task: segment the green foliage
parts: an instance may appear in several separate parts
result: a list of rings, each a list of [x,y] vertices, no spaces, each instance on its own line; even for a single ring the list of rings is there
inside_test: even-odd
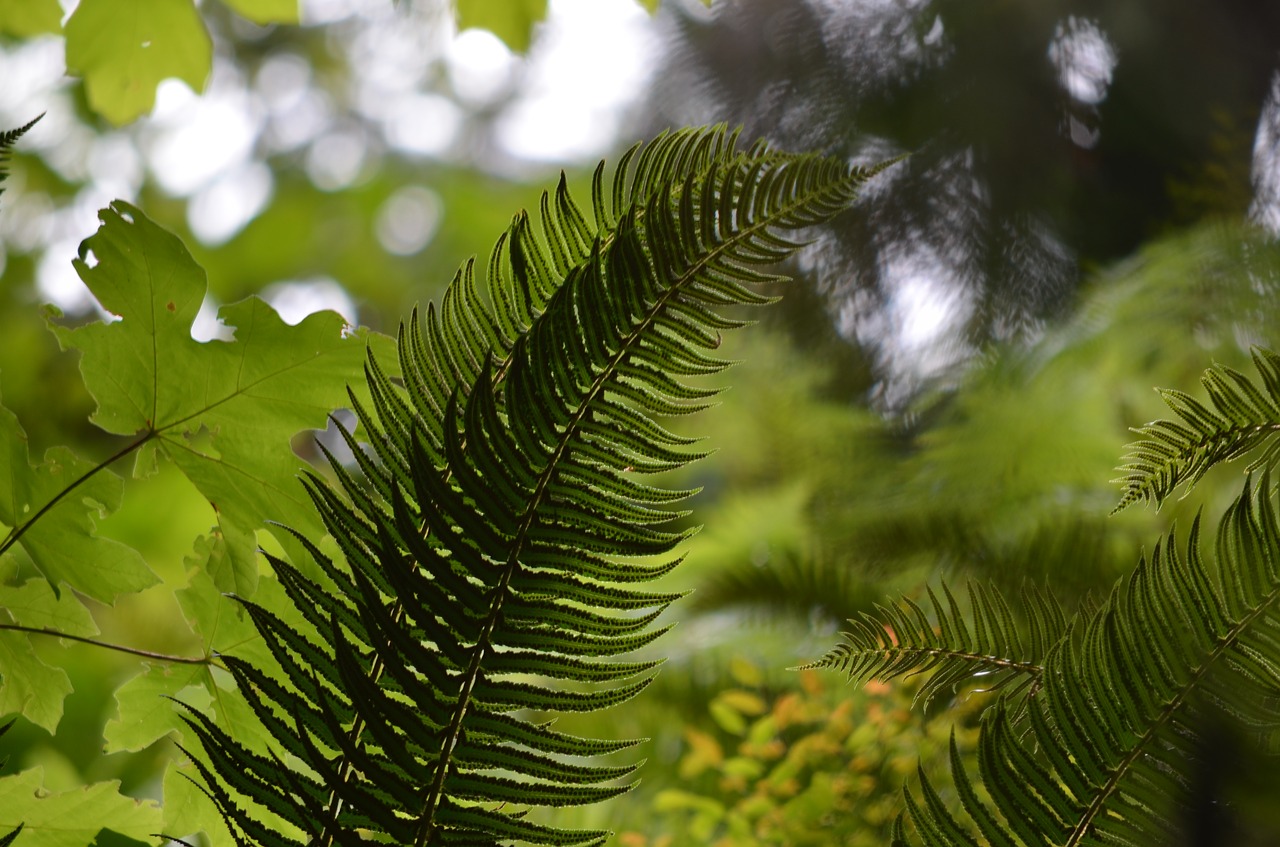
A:
[[[1012,685],[1010,696],[1034,693],[1040,686],[1045,658],[1065,634],[1067,620],[1057,600],[1032,587],[1023,589],[1020,606],[1028,622],[1025,637],[1004,597],[996,588],[969,583],[967,615],[945,584],[941,585],[945,604],[930,587],[927,591],[936,625],[919,605],[907,598],[901,606],[877,606],[874,613],[865,613],[849,622],[854,628],[845,634],[846,642],[804,668],[826,668],[846,673],[851,682],[885,681],[906,675],[929,674],[916,694],[926,707],[937,694],[952,695],[960,684],[981,677],[984,691],[995,691]]]
[[[62,12],[56,0],[0,0],[0,32],[22,37],[65,32],[67,72],[83,78],[89,107],[115,125],[123,125],[151,111],[158,84],[168,78],[179,78],[197,92],[202,90],[210,72],[213,55],[212,41],[197,6],[189,0],[82,0],[62,27]],[[298,22],[298,0],[226,0],[227,5],[257,24]]]
[[[14,844],[20,847],[79,847],[92,844],[100,832],[108,830],[143,837],[160,830],[160,810],[154,802],[140,802],[119,793],[119,783],[100,783],[84,788],[61,792],[50,792],[42,790],[42,769],[34,768],[0,781],[0,829],[7,830],[20,825],[22,829]]]
[[[911,716],[912,684],[871,684],[851,696],[814,671],[801,671],[799,685],[775,696],[760,688],[758,668],[735,662],[735,685],[720,692],[708,705],[711,726],[696,716],[687,717],[683,731],[684,743],[675,784],[656,795],[642,832],[623,832],[617,842],[624,847],[660,847],[704,843],[720,847],[754,847],[758,845],[844,845],[860,847],[886,843],[901,800],[896,788],[920,763],[942,766],[947,758],[949,731],[954,728],[963,742],[975,741],[977,731],[971,720],[978,699],[957,703],[940,718],[921,722]]]
[[[1129,446],[1130,451],[1124,458],[1124,492],[1116,511],[1138,501],[1146,500],[1158,505],[1182,484],[1188,491],[1213,467],[1256,451],[1258,455],[1248,466],[1247,471],[1273,467],[1280,458],[1280,392],[1280,355],[1257,348],[1252,357],[1261,381],[1257,384],[1233,368],[1222,366],[1206,369],[1201,381],[1208,394],[1212,409],[1184,392],[1167,388],[1160,393],[1179,420],[1158,420],[1133,431],[1145,438]]]
[[[177,240],[132,207],[119,203],[102,213],[103,229],[85,242],[79,266],[87,284],[116,319],[69,328],[50,322],[62,342],[80,351],[82,372],[99,408],[94,420],[108,432],[126,436],[106,459],[91,462],[64,446],[51,447],[34,463],[17,416],[0,408],[0,713],[19,715],[52,733],[60,729],[66,696],[79,687],[57,644],[89,642],[121,655],[143,656],[151,665],[121,665],[116,714],[103,732],[108,752],[141,749],[183,727],[166,696],[183,695],[256,749],[249,710],[216,659],[217,652],[233,649],[254,659],[268,657],[253,627],[222,591],[252,592],[257,581],[255,534],[265,517],[274,514],[304,526],[320,527],[296,473],[301,461],[291,455],[288,440],[300,430],[324,426],[329,411],[350,401],[347,386],[360,376],[366,350],[391,340],[348,328],[335,313],[317,314],[292,327],[257,299],[225,307],[220,314],[235,338],[198,344],[189,333],[205,289],[204,274]],[[63,780],[37,767],[0,778],[5,823],[28,823],[15,844],[53,844],[82,847],[104,826],[128,838],[145,839],[161,828],[158,807],[122,796],[117,781],[105,780],[82,790],[59,793]],[[140,551],[99,531],[120,507],[125,493],[149,482],[144,475],[178,468],[181,500],[205,504],[195,526],[214,529],[199,540],[186,568],[153,570]],[[90,610],[127,604],[155,630],[172,636],[163,653],[105,641]],[[198,821],[193,830],[217,828],[198,803],[173,806],[175,821]],[[120,478],[108,466],[133,457],[135,478]],[[272,581],[258,590],[264,602],[286,603]],[[200,648],[197,656],[172,654],[184,642]],[[163,503],[165,521],[175,519],[173,496]],[[74,825],[52,826],[67,815]]]
[[[475,27],[489,30],[500,39],[512,50],[519,53],[526,53],[532,41],[534,27],[546,17],[548,0],[504,0],[500,3],[489,0],[456,0],[456,10],[459,30]]]
[[[212,63],[212,43],[194,4],[165,0],[83,0],[66,24],[66,58],[68,72],[83,77],[90,106],[118,126],[150,111],[158,84],[166,78],[177,77],[196,91],[202,90]]]
[[[0,0],[0,32],[17,37],[30,37],[47,33],[54,33],[60,30],[62,11],[57,0]]]
[[[8,171],[12,150],[17,141],[44,116],[41,114],[21,127],[0,133],[0,185],[8,178]],[[4,188],[0,188],[1,195]]]
[[[764,270],[796,248],[784,232],[814,225],[844,208],[872,172],[825,158],[736,149],[736,136],[719,130],[679,132],[624,155],[610,188],[597,168],[588,221],[561,183],[554,195],[543,194],[540,234],[521,213],[492,253],[485,296],[478,291],[473,262],[461,269],[441,303],[402,327],[399,340],[400,389],[374,355],[366,368],[371,405],[352,399],[371,448],[368,454],[343,430],[366,481],[329,456],[345,500],[313,474],[307,483],[316,507],[343,554],[345,568],[298,533],[325,576],[313,581],[281,557],[269,559],[306,625],[293,627],[262,604],[244,602],[282,672],[229,655],[222,659],[282,752],[258,757],[203,715],[188,719],[207,754],[206,787],[240,837],[267,845],[299,842],[235,800],[237,793],[301,831],[309,843],[354,843],[366,831],[399,843],[442,844],[515,840],[543,844],[601,843],[607,832],[564,830],[527,820],[526,807],[581,805],[617,795],[635,766],[580,763],[623,750],[635,742],[579,738],[548,728],[544,713],[596,711],[629,699],[648,685],[653,662],[605,662],[644,645],[664,631],[647,627],[676,596],[631,588],[665,573],[679,561],[668,554],[688,533],[663,527],[684,514],[669,507],[691,493],[643,485],[635,476],[670,471],[695,458],[689,438],[672,435],[653,419],[698,411],[713,392],[680,380],[717,373],[729,364],[708,354],[739,321],[721,310],[769,301],[745,287],[777,279]],[[284,754],[305,762],[305,772],[287,766]]]
[[[178,466],[215,508],[227,556],[212,576],[221,589],[251,595],[256,583],[254,531],[266,515],[309,533],[320,527],[294,477],[297,459],[278,448],[296,433],[319,424],[345,399],[334,393],[334,374],[359,372],[366,333],[354,333],[336,313],[318,313],[290,328],[266,303],[256,297],[220,309],[219,320],[236,331],[234,341],[195,342],[190,332],[206,291],[206,278],[180,241],[127,204],[119,203],[101,213],[102,228],[82,244],[76,270],[104,309],[125,319],[75,328],[51,327],[65,349],[79,349],[84,382],[98,404],[91,420],[106,432],[133,437],[136,476],[151,472],[160,454]]]
[[[1027,663],[1036,683],[1004,692],[984,711],[978,750],[980,783],[974,781],[953,744],[952,777],[963,815],[948,805],[922,769],[919,791],[906,790],[907,813],[919,838],[928,845],[973,843],[966,818],[984,842],[994,844],[1170,843],[1198,814],[1215,780],[1212,740],[1224,725],[1254,748],[1273,749],[1280,723],[1274,696],[1280,684],[1276,603],[1280,598],[1280,519],[1269,471],[1272,449],[1256,421],[1273,416],[1276,357],[1260,350],[1255,356],[1261,385],[1227,369],[1209,370],[1204,381],[1218,415],[1184,393],[1166,391],[1163,396],[1183,422],[1158,421],[1139,430],[1159,440],[1139,445],[1140,469],[1129,456],[1127,485],[1158,501],[1184,479],[1198,480],[1209,465],[1260,449],[1264,471],[1257,483],[1251,476],[1221,521],[1212,557],[1202,553],[1198,517],[1181,552],[1178,535],[1172,531],[1100,605],[1088,605],[1066,622],[1034,594],[1023,601],[1034,637],[1026,650],[1020,646],[1005,602],[996,591],[972,590],[968,616],[949,597],[946,606],[934,599],[937,630],[913,603],[862,617],[843,645],[816,664],[844,669],[855,679],[887,679],[907,671],[934,671],[925,689],[972,680],[992,689],[1010,681],[1009,655]],[[898,823],[894,843],[906,843],[906,829]]]

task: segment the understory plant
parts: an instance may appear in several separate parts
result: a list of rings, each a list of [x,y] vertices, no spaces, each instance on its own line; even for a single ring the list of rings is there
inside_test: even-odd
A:
[[[562,180],[533,217],[518,214],[485,264],[465,263],[440,301],[406,317],[394,342],[319,314],[291,328],[258,299],[221,310],[235,338],[199,344],[189,332],[204,293],[202,272],[179,241],[126,203],[112,204],[75,266],[114,322],[51,326],[64,348],[77,350],[99,428],[122,438],[117,451],[97,464],[57,447],[33,464],[16,418],[2,408],[1,575],[2,710],[56,728],[68,685],[35,652],[30,639],[54,637],[95,643],[151,662],[120,689],[121,720],[107,729],[108,749],[138,750],[177,730],[191,765],[165,775],[165,808],[129,800],[110,785],[51,795],[29,771],[0,779],[0,836],[8,843],[87,844],[104,831],[183,837],[216,824],[190,810],[211,800],[235,843],[265,845],[604,844],[609,832],[556,826],[553,811],[622,795],[636,781],[631,739],[582,737],[557,726],[558,715],[609,709],[637,696],[652,680],[658,662],[630,656],[669,628],[656,620],[679,595],[643,587],[679,564],[678,546],[694,531],[682,503],[693,491],[664,487],[659,476],[699,457],[695,442],[663,422],[705,408],[716,391],[699,382],[728,366],[714,351],[752,305],[809,228],[839,214],[876,172],[823,156],[780,153],[717,128],[674,132],[624,154],[611,178],[598,167],[587,204],[579,206]],[[981,711],[976,746],[964,729],[926,760],[949,759],[951,781],[922,766],[889,836],[897,844],[1156,844],[1180,838],[1214,790],[1214,747],[1225,734],[1247,749],[1269,750],[1278,722],[1280,531],[1270,473],[1280,448],[1280,356],[1258,350],[1256,379],[1219,366],[1205,375],[1209,404],[1168,391],[1177,420],[1148,424],[1126,460],[1122,505],[1163,499],[1217,464],[1250,454],[1252,472],[1205,554],[1198,519],[1186,537],[1170,532],[1107,597],[1068,612],[1046,591],[1028,587],[1018,598],[978,583],[957,594],[945,585],[856,619],[844,642],[810,667],[840,670],[859,683],[916,675],[914,699],[953,712]],[[852,740],[866,738],[869,714],[786,697],[770,702],[738,690],[708,704],[721,736],[686,734],[685,778],[717,774],[715,786],[662,796],[661,811],[694,814],[696,836],[722,843],[815,843],[849,829],[830,815],[888,816],[882,797],[860,805],[876,778],[902,774],[905,752],[859,763]],[[201,656],[175,657],[102,643],[83,600],[107,603],[157,582],[137,552],[95,534],[95,520],[120,504],[121,483],[108,468],[129,457],[138,477],[175,465],[210,504],[217,524],[198,543],[176,597],[200,639]],[[329,466],[297,478],[287,438],[345,405],[356,417],[324,450]],[[78,827],[49,836],[73,806]],[[890,727],[906,717],[892,699]],[[258,578],[260,543],[270,572]]]
[[[996,695],[982,713],[975,774],[953,738],[949,786],[921,768],[917,787],[904,789],[906,809],[895,825],[893,843],[1026,845],[1063,844],[1270,843],[1280,829],[1249,787],[1275,772],[1280,710],[1280,520],[1271,473],[1280,447],[1280,355],[1257,348],[1254,378],[1220,365],[1203,374],[1208,404],[1175,389],[1162,392],[1176,418],[1146,424],[1124,458],[1120,509],[1144,500],[1158,505],[1180,486],[1192,487],[1218,464],[1250,456],[1244,487],[1222,517],[1211,547],[1199,515],[1185,534],[1171,530],[1104,599],[1069,615],[1047,594],[1028,587],[1017,599],[975,582],[962,604],[944,583],[923,606],[909,599],[854,619],[841,644],[811,666],[841,670],[858,683],[924,674],[918,697],[924,701],[974,686]]]

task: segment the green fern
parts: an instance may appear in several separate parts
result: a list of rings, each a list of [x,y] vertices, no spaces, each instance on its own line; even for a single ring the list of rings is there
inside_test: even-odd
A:
[[[978,751],[978,780],[972,779],[953,743],[952,774],[960,815],[923,771],[918,791],[906,790],[906,816],[895,825],[894,844],[910,844],[906,818],[925,845],[1151,844],[1169,843],[1202,801],[1194,784],[1195,769],[1205,767],[1205,734],[1226,722],[1261,748],[1272,749],[1280,731],[1280,516],[1270,476],[1274,443],[1256,428],[1280,392],[1280,358],[1260,350],[1255,355],[1264,387],[1226,369],[1213,369],[1204,377],[1218,415],[1180,394],[1170,396],[1187,425],[1162,423],[1145,427],[1185,446],[1149,463],[1143,489],[1164,496],[1182,480],[1196,481],[1210,465],[1260,449],[1261,479],[1248,476],[1243,491],[1221,521],[1212,558],[1201,553],[1201,520],[1196,518],[1182,553],[1174,531],[1097,607],[1088,606],[1066,621],[1048,600],[1025,597],[1022,606],[1037,636],[1020,643],[1007,604],[994,589],[971,589],[968,614],[944,590],[945,604],[930,592],[938,627],[914,603],[862,617],[845,643],[814,664],[844,670],[858,680],[930,671],[925,688],[932,694],[982,673],[989,687],[1007,687],[983,714]],[[1008,657],[1023,657],[1024,666],[1008,668]],[[1023,685],[1009,686],[1022,673]]]
[[[12,149],[18,140],[43,117],[45,113],[41,114],[21,127],[0,133],[0,184],[7,180],[9,174],[8,167],[11,157]],[[4,187],[0,187],[0,194],[3,194]],[[0,847],[4,844],[0,842]]]
[[[1254,349],[1252,359],[1261,379],[1261,386],[1254,385],[1246,375],[1222,365],[1206,370],[1201,381],[1208,393],[1212,409],[1181,391],[1165,388],[1160,394],[1180,420],[1157,420],[1133,431],[1145,438],[1128,446],[1120,468],[1126,475],[1114,481],[1124,484],[1124,493],[1114,512],[1140,500],[1159,504],[1181,485],[1191,488],[1213,467],[1259,449],[1259,456],[1248,466],[1247,471],[1274,466],[1280,455],[1280,357],[1268,350]]]
[[[905,675],[927,674],[915,696],[925,707],[939,693],[953,693],[959,685],[977,680],[986,692],[1012,687],[1012,694],[1033,694],[1040,685],[1045,657],[1066,631],[1067,618],[1054,598],[1030,586],[1023,589],[1021,606],[1030,625],[1025,628],[1017,624],[1008,604],[997,588],[968,583],[968,614],[964,611],[945,582],[940,588],[945,604],[931,588],[927,591],[936,626],[919,604],[905,598],[900,606],[877,606],[873,613],[864,613],[849,622],[851,629],[843,634],[845,641],[818,660],[800,668],[832,669],[847,674],[851,682],[886,681]]]
[[[1217,563],[1211,566],[1200,552],[1198,519],[1181,556],[1172,533],[1094,613],[1077,617],[1045,660],[1042,689],[1026,701],[1027,719],[1015,732],[1009,697],[984,712],[978,754],[981,779],[991,801],[981,801],[955,752],[952,772],[962,807],[990,844],[1168,844],[1194,801],[1190,773],[1200,755],[1199,734],[1222,712],[1264,740],[1280,727],[1275,697],[1280,691],[1280,658],[1273,649],[1280,631],[1280,524],[1266,475],[1256,489],[1250,481],[1220,526]],[[929,780],[922,775],[919,800],[908,790],[908,814],[924,844],[972,844],[972,835],[947,808]]]
[[[649,683],[656,663],[608,661],[652,641],[666,629],[650,625],[675,596],[634,588],[674,568],[671,551],[689,532],[666,528],[684,513],[672,507],[692,492],[663,490],[636,478],[678,467],[699,455],[654,419],[702,409],[712,392],[683,382],[727,367],[711,354],[723,332],[743,323],[722,310],[769,301],[747,287],[776,279],[767,269],[798,246],[786,233],[819,223],[845,208],[871,172],[819,157],[736,149],[736,135],[716,129],[678,132],[625,154],[610,187],[596,169],[590,220],[571,199],[563,179],[554,194],[543,194],[540,233],[521,213],[491,254],[485,298],[472,262],[461,269],[440,304],[400,328],[398,376],[371,356],[366,370],[372,408],[353,400],[369,449],[344,432],[361,471],[357,475],[329,456],[341,493],[312,474],[306,485],[346,564],[326,558],[315,539],[301,538],[324,577],[314,581],[295,565],[270,556],[276,574],[308,625],[297,629],[254,602],[242,601],[279,665],[277,670],[222,657],[279,750],[270,758],[254,754],[197,712],[187,719],[207,757],[195,757],[209,791],[238,839],[266,845],[363,843],[365,838],[400,844],[601,843],[607,832],[561,830],[528,820],[528,808],[592,803],[625,791],[636,766],[598,763],[635,742],[577,738],[551,728],[548,713],[605,709],[635,695]],[[268,822],[273,815],[302,832],[302,842]],[[238,794],[271,814],[242,809]]]

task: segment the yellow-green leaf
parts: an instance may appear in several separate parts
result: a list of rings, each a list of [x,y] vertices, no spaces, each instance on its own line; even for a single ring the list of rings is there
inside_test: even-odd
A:
[[[226,4],[242,16],[258,24],[285,23],[297,23],[299,19],[299,5],[298,0],[223,0]]]
[[[43,789],[43,768],[34,768],[18,774],[0,778],[0,833],[6,834],[22,823],[23,829],[12,847],[87,847],[104,828],[144,843],[156,843],[153,834],[161,830],[161,809],[152,801],[139,801],[119,793],[119,781],[101,782],[61,793],[50,793]]]
[[[57,0],[0,0],[0,33],[25,38],[47,33],[58,33],[61,29],[62,10]]]
[[[197,342],[190,331],[206,292],[206,277],[180,240],[128,204],[119,202],[100,213],[101,229],[83,243],[75,268],[104,309],[122,319],[75,328],[51,325],[63,347],[81,350],[81,373],[98,406],[91,419],[107,432],[130,435],[157,444],[157,452],[177,465],[215,509],[228,562],[219,564],[214,574],[221,588],[252,591],[256,530],[267,521],[278,521],[318,539],[325,531],[296,476],[301,463],[287,447],[300,431],[323,428],[330,411],[348,404],[347,384],[362,384],[366,344],[391,342],[384,337],[352,330],[336,312],[320,312],[291,327],[265,302],[255,297],[221,308],[219,318],[235,331],[232,341]],[[295,539],[281,530],[277,535],[292,557],[298,553]]]
[[[532,41],[532,33],[535,26],[546,18],[547,0],[457,0],[458,29],[481,28],[491,31],[514,52],[523,53],[527,51]]]
[[[32,579],[16,586],[0,585],[0,608],[9,613],[16,623],[30,627],[51,629],[65,634],[86,637],[97,635],[99,630],[87,608],[70,592],[55,593],[46,579]]]
[[[177,707],[169,697],[175,697],[186,688],[200,682],[205,675],[205,667],[200,665],[179,664],[154,666],[128,679],[116,692],[117,714],[107,722],[103,732],[106,753],[141,750],[172,731],[184,729]],[[202,689],[197,689],[207,703],[208,695]],[[190,703],[189,695],[178,698]]]
[[[122,495],[122,480],[105,469],[89,475],[96,466],[63,447],[50,448],[39,465],[30,465],[26,436],[14,414],[0,405],[0,523],[10,528],[0,541],[10,547],[15,536],[21,532],[17,542],[54,588],[62,583],[105,603],[111,603],[119,594],[139,591],[159,581],[136,550],[120,543],[96,536],[93,516],[104,516],[118,509]]]
[[[166,78],[178,78],[197,91],[202,91],[211,67],[212,43],[198,12],[191,0],[82,0],[66,24],[66,60],[68,73],[83,77],[90,107],[118,126],[149,112],[154,103],[156,86]]]
[[[70,679],[63,669],[49,666],[36,656],[25,633],[0,631],[0,715],[21,714],[33,723],[46,729],[51,733],[55,732],[63,712],[63,701],[72,690]],[[8,832],[1,824],[0,832]],[[0,798],[0,810],[5,808]]]

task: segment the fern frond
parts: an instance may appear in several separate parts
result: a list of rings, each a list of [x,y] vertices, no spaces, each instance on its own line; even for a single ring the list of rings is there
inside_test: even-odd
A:
[[[1046,657],[1040,690],[1015,706],[1022,711],[1015,728],[1012,701],[1006,696],[983,716],[978,753],[980,778],[991,801],[980,800],[957,754],[951,767],[963,808],[977,830],[978,840],[1004,845],[1152,844],[1174,842],[1176,826],[1195,808],[1194,775],[1205,753],[1199,737],[1223,716],[1262,742],[1280,729],[1280,667],[1273,650],[1280,632],[1280,520],[1267,475],[1255,486],[1251,478],[1219,528],[1216,562],[1206,561],[1200,550],[1198,518],[1180,555],[1173,532],[1093,613],[1078,617]],[[909,790],[908,815],[926,844],[973,844],[975,838],[937,798],[933,787],[922,780],[923,803]]]
[[[366,371],[370,402],[352,401],[369,447],[343,431],[361,471],[357,475],[331,459],[340,492],[312,474],[307,489],[345,561],[327,559],[314,539],[300,538],[323,574],[323,585],[284,560],[270,558],[305,627],[243,600],[279,667],[265,670],[228,656],[225,664],[280,750],[275,760],[255,755],[198,715],[189,720],[207,755],[207,783],[216,779],[301,832],[309,845],[358,844],[366,837],[401,844],[599,844],[607,832],[562,830],[530,820],[527,809],[597,802],[625,791],[636,766],[598,763],[635,742],[578,738],[550,728],[546,715],[607,708],[637,695],[651,680],[655,663],[614,660],[662,634],[650,624],[678,596],[634,587],[673,568],[671,552],[689,533],[668,528],[687,492],[663,490],[638,479],[697,459],[691,441],[663,429],[656,418],[696,411],[713,392],[688,386],[683,378],[719,372],[728,364],[712,355],[723,331],[741,325],[723,309],[766,302],[751,286],[776,279],[769,268],[798,246],[791,232],[821,222],[845,208],[869,173],[826,158],[737,149],[735,135],[714,129],[678,132],[625,154],[610,187],[597,168],[588,219],[570,196],[565,181],[543,197],[539,226],[519,214],[494,250],[483,282],[473,262],[462,267],[442,300],[400,327],[397,374],[371,356]],[[235,803],[228,789],[209,791],[242,838],[273,844],[299,844]],[[290,772],[286,757],[306,764]]]
[[[979,679],[984,690],[991,691],[1013,686],[1013,692],[1030,693],[1038,689],[1044,659],[1066,630],[1067,620],[1059,604],[1050,596],[1029,585],[1022,590],[1022,606],[1028,620],[1025,634],[1014,618],[1003,595],[994,587],[968,582],[968,613],[962,608],[945,582],[941,587],[942,600],[932,588],[927,588],[933,618],[914,601],[904,598],[898,606],[881,606],[850,621],[851,629],[843,633],[844,641],[818,660],[800,668],[828,669],[846,673],[851,682],[886,681],[905,675],[928,674],[915,696],[926,706],[939,693],[952,693],[960,684]]]
[[[1258,449],[1262,450],[1245,471],[1274,466],[1280,457],[1280,356],[1266,349],[1254,348],[1252,355],[1259,378],[1258,383],[1230,367],[1216,366],[1206,370],[1201,380],[1209,396],[1210,407],[1180,391],[1164,388],[1160,394],[1179,420],[1158,420],[1133,430],[1144,439],[1130,444],[1119,468],[1125,475],[1115,481],[1124,485],[1122,498],[1112,513],[1140,500],[1159,504],[1182,484],[1189,490],[1213,467]]]
[[[9,173],[8,169],[13,147],[19,139],[39,121],[45,116],[43,112],[35,118],[21,127],[0,133],[0,185],[7,179]],[[0,194],[3,194],[3,187],[0,187]]]

